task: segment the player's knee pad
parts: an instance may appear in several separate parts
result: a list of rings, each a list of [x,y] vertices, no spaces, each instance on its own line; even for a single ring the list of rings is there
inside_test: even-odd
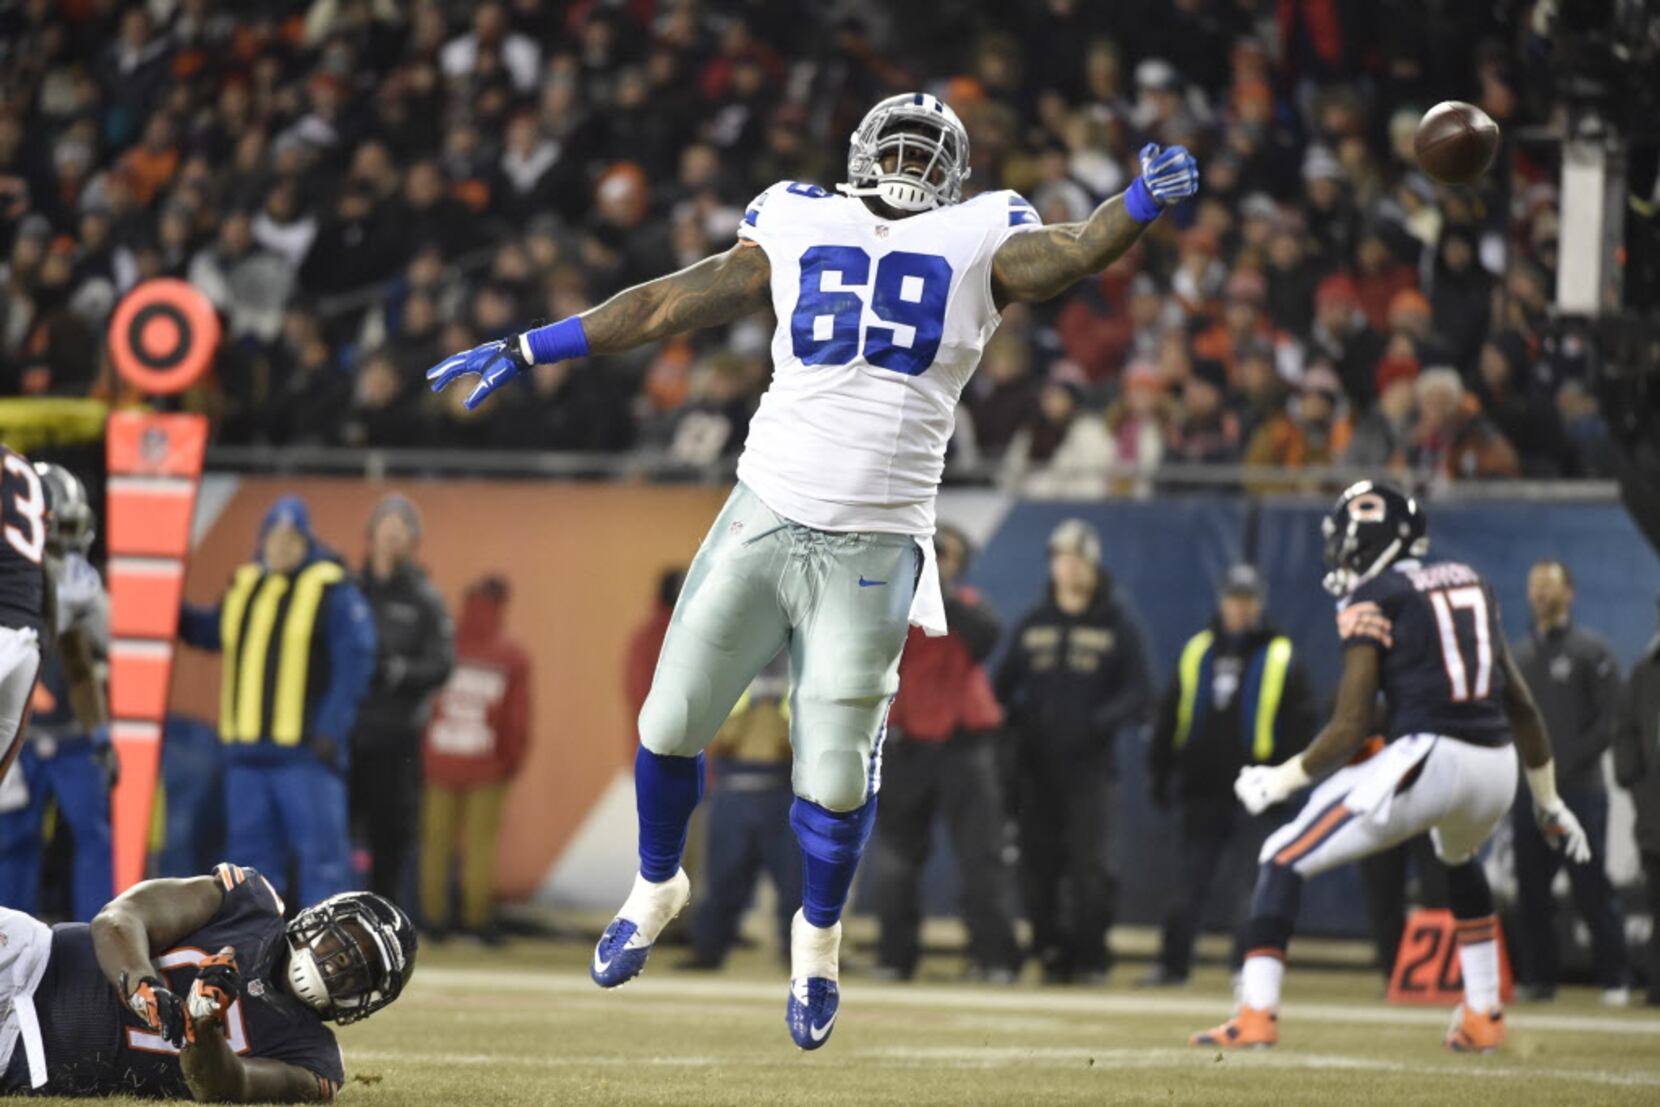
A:
[[[1264,944],[1252,939],[1249,930],[1257,925],[1259,920],[1271,920],[1275,928],[1283,923],[1284,937],[1279,944],[1283,945],[1288,938],[1299,908],[1303,878],[1290,867],[1270,861],[1260,867],[1252,902],[1252,921],[1248,928],[1247,941],[1252,946]]]
[[[870,777],[869,759],[857,750],[830,750],[818,754],[800,768],[797,792],[802,798],[833,812],[853,812],[866,803]]]
[[[637,722],[642,746],[654,753],[665,756],[690,757],[700,752],[705,744],[693,730],[693,705],[688,695],[675,688],[654,686],[641,710]]]
[[[1484,918],[1494,913],[1494,903],[1489,884],[1479,862],[1473,857],[1460,864],[1447,866],[1448,903],[1456,919]]]
[[[862,854],[875,824],[877,804],[874,796],[853,810],[834,811],[808,800],[797,798],[790,808],[790,823],[804,854],[830,864],[843,864],[857,861]]]

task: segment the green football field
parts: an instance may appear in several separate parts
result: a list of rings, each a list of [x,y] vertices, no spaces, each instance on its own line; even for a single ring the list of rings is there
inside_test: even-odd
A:
[[[366,1105],[605,1104],[1455,1104],[1660,1104],[1660,1012],[1604,1009],[1588,989],[1566,988],[1554,1004],[1513,1008],[1510,1045],[1500,1054],[1458,1057],[1439,1048],[1444,1011],[1386,1006],[1376,977],[1350,970],[1297,970],[1294,956],[1278,1049],[1226,1055],[1184,1046],[1187,1033],[1221,1020],[1230,1006],[1227,978],[1220,969],[1206,970],[1189,989],[1148,993],[1127,987],[1142,966],[1124,965],[1107,988],[990,987],[950,983],[947,960],[922,984],[881,984],[846,973],[841,1016],[831,1043],[812,1055],[796,1051],[784,1030],[784,974],[770,957],[748,953],[719,975],[674,972],[680,949],[661,949],[644,978],[613,992],[601,992],[586,979],[587,945],[522,943],[498,953],[455,944],[424,950],[415,979],[399,1005],[344,1033],[348,1102]]]

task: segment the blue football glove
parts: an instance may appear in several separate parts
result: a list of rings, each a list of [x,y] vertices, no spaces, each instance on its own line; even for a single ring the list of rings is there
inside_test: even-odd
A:
[[[1148,144],[1141,149],[1138,156],[1141,169],[1141,177],[1154,201],[1161,207],[1167,207],[1195,195],[1198,191],[1199,173],[1197,162],[1183,146],[1174,146],[1161,149],[1157,144]]]
[[[428,371],[426,376],[434,392],[441,391],[463,376],[475,374],[481,378],[463,403],[466,409],[473,410],[495,390],[531,365],[523,353],[520,336],[515,336],[485,343],[447,359]]]

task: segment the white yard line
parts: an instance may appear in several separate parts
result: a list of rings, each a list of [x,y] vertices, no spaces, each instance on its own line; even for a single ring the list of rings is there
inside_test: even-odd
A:
[[[845,991],[849,1006],[928,1008],[948,1014],[960,1011],[1017,1011],[1124,1016],[1151,1014],[1217,1019],[1226,1013],[1227,1001],[1216,997],[1016,990],[995,990],[977,987],[897,986],[850,980]],[[604,996],[585,975],[575,972],[475,970],[443,966],[422,969],[411,985],[418,991],[429,987]],[[783,1000],[785,983],[647,976],[620,989],[616,998],[639,999],[654,998],[769,1003]],[[1450,1015],[1444,1008],[1394,1007],[1382,1004],[1297,1003],[1292,979],[1293,993],[1283,1012],[1287,1024],[1331,1022],[1353,1025],[1444,1026]],[[1511,1009],[1506,1015],[1513,1029],[1660,1037],[1660,1018],[1634,1013],[1625,1016],[1561,1015]]]
[[[837,1050],[835,1058],[870,1068],[982,1068],[1034,1067],[1050,1069],[1100,1068],[1104,1071],[1135,1069],[1216,1069],[1216,1051],[1184,1049],[1100,1049],[1045,1047],[945,1047],[895,1047],[872,1050]],[[1308,1054],[1291,1051],[1256,1051],[1224,1055],[1222,1064],[1257,1069],[1364,1072],[1394,1075],[1509,1080],[1551,1080],[1616,1087],[1660,1088],[1660,1073],[1650,1073],[1495,1064],[1489,1059],[1469,1059],[1469,1064],[1419,1064],[1339,1054]],[[796,1055],[782,1050],[772,1057],[719,1057],[703,1055],[635,1057],[409,1052],[353,1049],[346,1054],[351,1064],[420,1064],[456,1067],[509,1067],[547,1069],[648,1067],[661,1068],[706,1068],[718,1066],[769,1067],[798,1066]]]

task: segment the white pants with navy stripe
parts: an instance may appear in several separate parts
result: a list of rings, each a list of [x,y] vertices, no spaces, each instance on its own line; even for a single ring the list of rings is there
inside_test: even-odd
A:
[[[1339,770],[1316,787],[1298,816],[1267,839],[1258,859],[1263,863],[1276,862],[1307,878],[1392,847],[1427,830],[1443,863],[1456,866],[1471,858],[1508,811],[1517,788],[1517,752],[1511,745],[1491,749],[1431,733],[1400,737],[1371,759]]]
[[[41,1035],[33,1003],[33,997],[45,973],[51,950],[51,929],[25,913],[0,906],[0,1073],[6,1069],[17,1049],[22,1048],[28,1057],[31,1086],[38,1088],[46,1082],[46,1069]]]

